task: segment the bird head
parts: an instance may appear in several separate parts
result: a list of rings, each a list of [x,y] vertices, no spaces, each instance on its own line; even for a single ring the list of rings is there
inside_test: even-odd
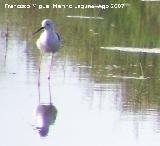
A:
[[[40,31],[44,29],[48,31],[53,31],[54,29],[54,24],[52,20],[48,19],[44,19],[41,24],[41,26],[37,31],[33,33],[33,35]]]
[[[41,24],[42,24],[42,28],[46,29],[47,30],[53,30],[54,29],[54,25],[53,21],[49,19],[44,19],[46,20],[43,20]]]

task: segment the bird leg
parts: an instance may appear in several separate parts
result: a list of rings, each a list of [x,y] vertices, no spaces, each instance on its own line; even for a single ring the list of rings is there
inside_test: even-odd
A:
[[[39,61],[38,70],[38,85],[37,83],[38,87],[38,91],[39,101],[40,104],[40,69],[42,57],[42,53],[41,53]]]
[[[42,57],[42,53],[40,56],[38,68],[38,86],[40,86],[40,73],[41,69],[40,69]]]
[[[52,98],[51,89],[50,80],[48,80],[48,86],[49,92],[50,104],[52,104]]]
[[[49,71],[48,80],[50,80],[50,75],[53,65],[54,60],[54,56],[52,52],[51,64],[50,62]]]

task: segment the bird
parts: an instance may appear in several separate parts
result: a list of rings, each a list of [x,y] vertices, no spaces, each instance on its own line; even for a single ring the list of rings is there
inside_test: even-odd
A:
[[[40,66],[42,58],[42,55],[45,53],[52,53],[51,63],[50,64],[49,71],[48,80],[50,80],[50,73],[52,68],[54,56],[54,52],[55,53],[60,49],[61,45],[61,37],[59,33],[55,31],[55,23],[50,19],[44,19],[41,23],[41,27],[36,31],[32,34],[34,35],[40,31],[43,30],[43,31],[38,39],[37,38],[36,44],[38,49],[40,49],[41,54],[39,66],[39,79],[40,77]],[[38,84],[40,84],[40,81],[38,81]]]

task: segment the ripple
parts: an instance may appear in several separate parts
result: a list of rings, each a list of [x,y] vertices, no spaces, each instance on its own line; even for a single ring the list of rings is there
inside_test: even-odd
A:
[[[147,53],[156,54],[160,54],[160,49],[158,48],[142,48],[128,47],[99,47],[102,49],[106,50],[119,51],[133,53]]]
[[[98,17],[86,16],[76,16],[68,15],[65,17],[70,18],[74,18],[87,19],[105,19],[102,17]]]

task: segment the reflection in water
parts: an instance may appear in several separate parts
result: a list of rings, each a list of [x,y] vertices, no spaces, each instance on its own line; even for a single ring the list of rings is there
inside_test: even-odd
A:
[[[5,50],[6,48],[5,55],[5,62],[6,60],[8,48],[8,42],[9,32],[8,23],[7,26],[5,34],[6,43]]]
[[[119,51],[131,53],[144,53],[159,54],[160,53],[160,49],[158,48],[151,48],[153,49],[149,48],[142,48],[128,47],[102,47],[100,48],[106,50]]]
[[[51,89],[50,80],[48,80],[49,97],[49,103],[46,104],[42,103],[41,102],[40,86],[38,84],[38,89],[39,101],[39,105],[37,106],[36,113],[36,121],[37,125],[36,126],[38,131],[40,135],[41,136],[43,137],[48,135],[50,125],[54,124],[54,123],[56,119],[57,114],[57,110],[55,106],[52,103],[52,98]]]
[[[44,104],[39,104],[36,110],[36,115],[37,129],[41,137],[42,136],[47,136],[47,133],[48,135],[50,125],[54,124],[54,123],[56,119],[57,114],[57,110],[55,106],[51,104],[46,105]]]
[[[3,61],[5,65],[6,61],[8,49],[8,46],[9,32],[8,24],[6,24],[6,26],[5,30],[0,31],[0,40],[4,40],[2,42],[0,41],[1,46],[1,50],[0,55],[3,55],[2,59],[3,57],[4,59],[4,61]]]
[[[71,16],[69,15],[65,17],[70,18],[74,18],[87,19],[105,19],[102,17],[95,17],[83,16]]]

